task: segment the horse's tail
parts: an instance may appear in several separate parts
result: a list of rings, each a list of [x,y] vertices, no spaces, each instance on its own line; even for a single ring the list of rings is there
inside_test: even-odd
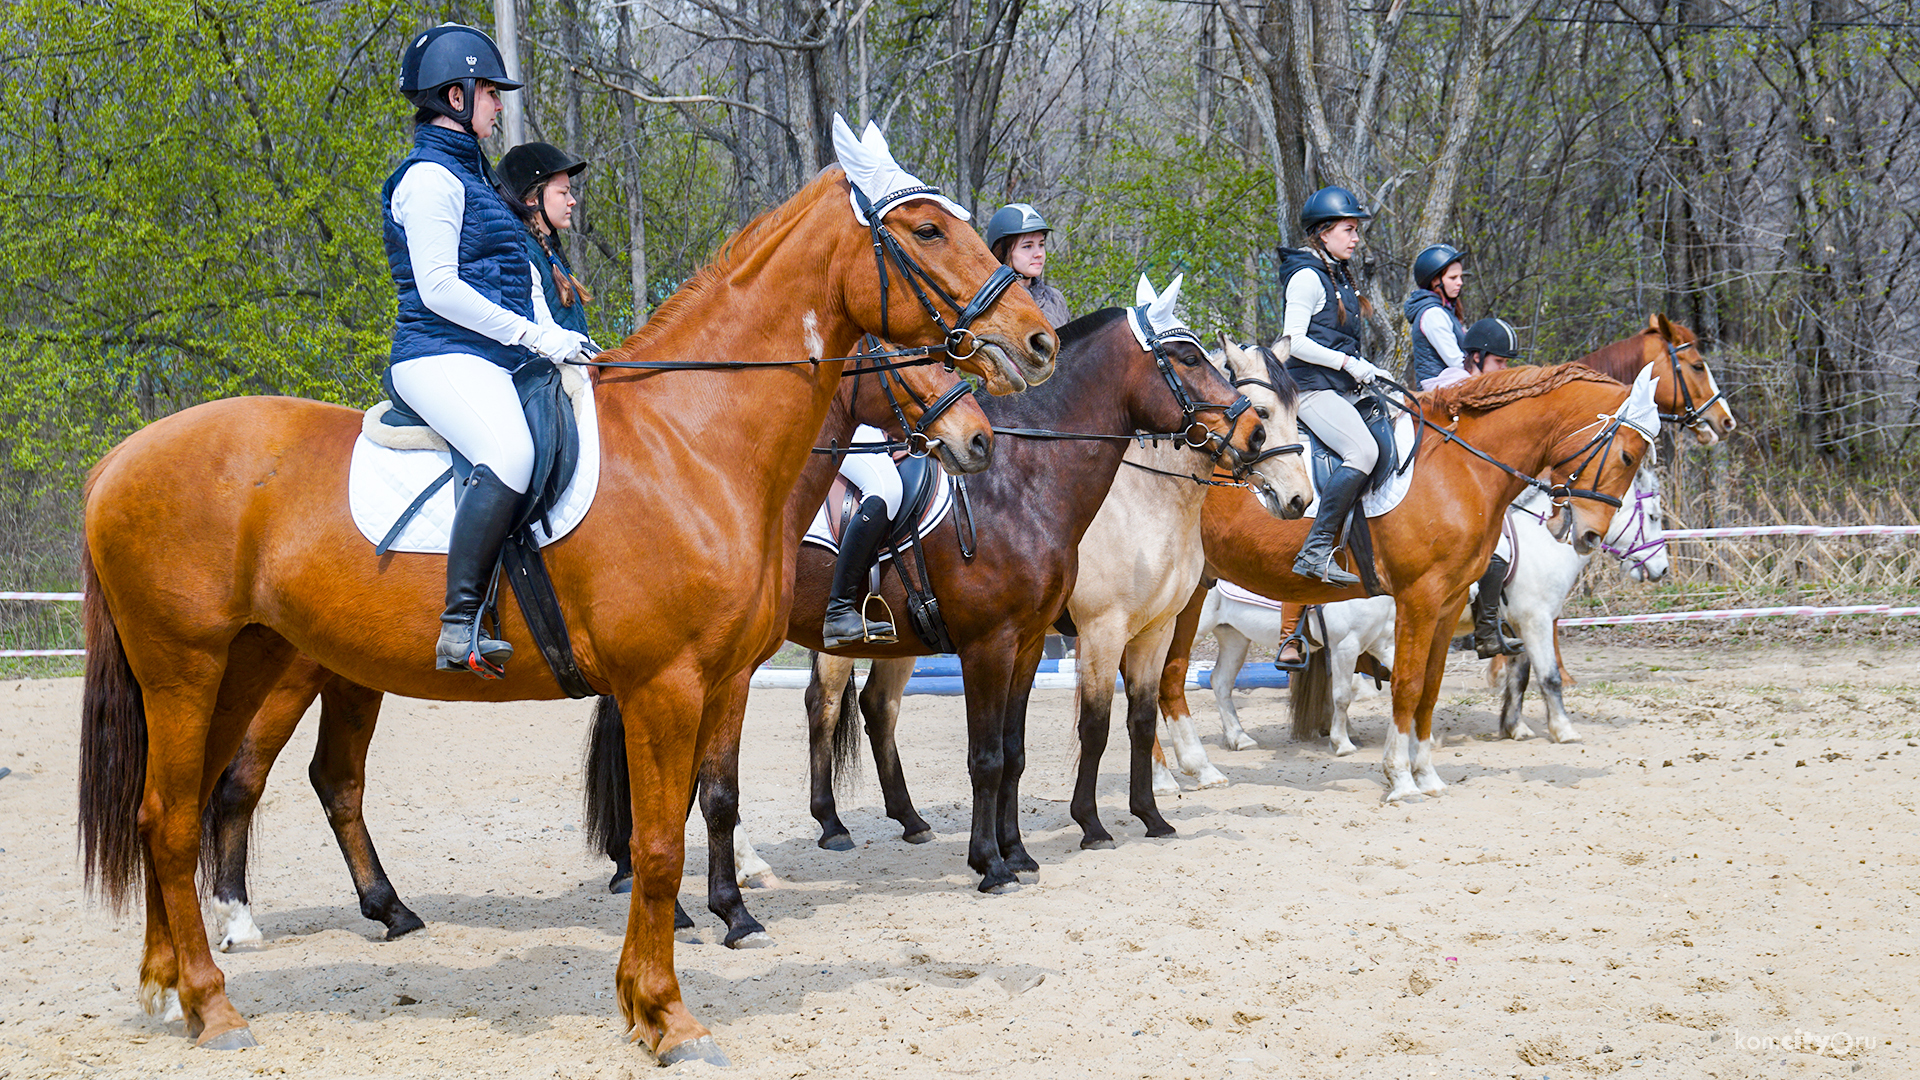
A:
[[[860,775],[860,733],[862,721],[859,703],[859,691],[855,683],[854,672],[850,667],[841,695],[838,716],[832,735],[832,750],[835,791],[842,796],[855,792]]]
[[[89,546],[82,545],[82,565],[86,656],[82,711],[79,774],[79,828],[86,882],[115,910],[123,910],[143,863],[144,849],[139,832],[138,815],[145,788],[148,753],[148,733],[142,691],[126,657],[113,614],[102,591]]]
[[[592,848],[619,862],[626,856],[632,831],[632,805],[623,717],[616,698],[602,695],[596,701],[584,763],[584,791],[583,814],[587,841]]]
[[[1297,741],[1309,741],[1330,734],[1332,704],[1331,641],[1321,647],[1307,649],[1305,669],[1290,674],[1289,684],[1292,719],[1292,737]]]

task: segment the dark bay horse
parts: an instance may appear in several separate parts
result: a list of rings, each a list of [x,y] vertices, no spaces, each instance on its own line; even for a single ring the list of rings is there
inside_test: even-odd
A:
[[[964,672],[968,713],[968,768],[973,787],[973,821],[967,864],[981,876],[980,891],[1004,890],[1039,868],[1020,840],[1017,785],[1023,769],[1026,708],[1046,633],[1063,611],[1077,574],[1079,541],[1106,497],[1132,433],[1182,431],[1189,422],[1154,357],[1137,343],[1120,308],[1090,314],[1062,328],[1059,372],[1049,384],[1021,396],[983,403],[997,430],[995,464],[970,482],[976,555],[966,558],[953,516],[924,539],[928,571]],[[795,601],[786,630],[789,640],[817,650],[833,558],[823,550],[803,546],[798,559]],[[832,727],[817,707],[810,708],[814,813],[827,837],[846,834],[832,803]],[[1174,370],[1189,396],[1203,402],[1233,402],[1238,395],[1191,340],[1167,342]],[[709,816],[710,887],[734,888],[733,837],[735,819]],[[1259,451],[1267,437],[1250,408],[1229,422],[1220,411],[1202,412],[1203,422],[1229,437],[1237,455]],[[849,646],[833,655],[890,658],[933,654],[936,650],[907,631],[898,644]],[[702,775],[703,801],[710,786],[730,801],[737,799],[737,759],[723,764],[716,754]],[[627,796],[590,772],[588,800],[617,813]],[[1277,508],[1289,505],[1296,494],[1290,459],[1273,468],[1281,487],[1261,501]],[[906,598],[894,574],[888,576],[885,594],[894,611],[903,611]],[[1086,433],[1095,439],[1048,439],[1012,431]],[[715,897],[713,907],[733,928],[738,917]],[[1269,461],[1248,477],[1259,486]],[[857,728],[849,724],[842,735],[857,740]],[[819,701],[818,685],[809,690],[809,702]],[[883,776],[898,763],[881,760]]]
[[[400,898],[382,866],[362,814],[367,752],[384,695],[349,682],[303,655],[294,660],[248,725],[239,750],[216,784],[203,815],[203,868],[220,949],[262,938],[251,914],[247,884],[249,832],[272,765],[317,697],[322,703],[316,748],[308,773],[349,869],[363,915],[385,924],[389,941],[425,926]],[[989,421],[961,378],[936,364],[872,371],[864,361],[853,361],[834,396],[815,446],[847,446],[856,423],[888,429],[892,437],[924,445],[952,473],[978,473],[989,464],[993,437]],[[817,506],[833,473],[829,456],[817,455],[807,465],[790,501]],[[724,724],[708,751],[728,738]]]
[[[1423,440],[1410,489],[1397,508],[1370,521],[1374,562],[1383,590],[1396,598],[1396,621],[1392,686],[1394,730],[1387,735],[1384,763],[1389,803],[1446,789],[1432,763],[1432,715],[1455,622],[1497,542],[1505,509],[1528,485],[1430,429]],[[1651,442],[1633,427],[1599,420],[1621,409],[1629,388],[1588,368],[1570,364],[1556,367],[1519,367],[1488,373],[1416,397],[1428,418],[1526,477],[1550,473],[1554,481],[1592,490],[1617,501],[1629,489]],[[1304,524],[1272,520],[1235,490],[1211,491],[1202,512],[1202,534],[1211,573],[1264,596],[1310,604],[1357,598],[1362,592],[1300,578],[1288,569],[1307,529]],[[1160,683],[1160,708],[1169,718],[1188,716],[1184,681],[1206,591],[1198,590],[1179,620]],[[1574,546],[1583,554],[1607,534],[1615,507],[1590,497],[1567,500]],[[1104,838],[1090,793],[1076,790],[1074,807],[1089,846]],[[1082,797],[1090,817],[1081,819]]]
[[[1642,370],[1652,370],[1656,378],[1656,401],[1665,420],[1692,429],[1699,445],[1712,445],[1731,434],[1737,424],[1698,344],[1695,333],[1661,314],[1652,314],[1645,330],[1588,354],[1574,361],[1630,385]]]
[[[845,172],[830,167],[787,203],[750,223],[636,334],[604,360],[745,360],[738,371],[602,371],[595,385],[605,456],[596,504],[576,530],[545,550],[584,674],[636,721],[624,728],[635,819],[631,851],[637,874],[615,988],[630,1034],[664,1061],[725,1059],[682,999],[673,962],[673,908],[684,857],[684,819],[700,759],[722,720],[726,690],[776,635],[785,590],[783,508],[828,410],[846,356],[865,332],[924,348],[950,347],[993,391],[1017,390],[1050,376],[1057,339],[1026,291],[1012,288],[982,310],[968,302],[999,268],[976,231],[932,199],[904,197],[862,226]],[[151,1009],[175,991],[191,1037],[218,1048],[253,1044],[209,949],[195,886],[203,805],[260,706],[298,653],[366,689],[437,700],[550,700],[562,694],[543,664],[522,662],[497,682],[435,671],[430,661],[444,585],[444,560],[423,554],[375,555],[348,516],[345,480],[361,414],[336,406],[279,397],[212,401],[153,423],[112,450],[89,476],[84,516],[87,662],[82,727],[80,829],[89,882],[120,904],[142,879],[148,915],[140,995]],[[928,297],[897,287],[908,264],[969,330],[958,332]],[[516,606],[504,610],[501,631],[523,657],[536,655]],[[875,252],[897,264],[883,280]]]

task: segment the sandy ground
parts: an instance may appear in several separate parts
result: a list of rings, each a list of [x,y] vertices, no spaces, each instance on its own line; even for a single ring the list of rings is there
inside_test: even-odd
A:
[[[842,810],[861,848],[846,854],[818,851],[805,805],[799,692],[757,692],[748,724],[745,814],[784,883],[748,895],[778,946],[737,953],[711,943],[716,922],[699,910],[706,942],[678,948],[684,994],[745,1076],[1243,1077],[1591,1076],[1920,1076],[1916,1037],[1920,649],[1621,649],[1574,642],[1568,660],[1583,682],[1568,695],[1585,744],[1489,741],[1496,719],[1474,663],[1456,654],[1441,705],[1443,797],[1391,809],[1379,803],[1383,697],[1355,707],[1362,751],[1346,760],[1288,740],[1284,696],[1258,691],[1241,708],[1257,750],[1219,751],[1210,695],[1192,695],[1213,754],[1232,784],[1161,802],[1180,837],[1150,842],[1123,812],[1123,761],[1110,750],[1100,797],[1119,849],[1084,853],[1066,810],[1072,696],[1036,694],[1023,825],[1043,869],[1039,883],[1007,896],[979,896],[964,865],[963,711],[959,699],[913,698],[902,734],[909,776],[939,839],[919,848],[901,843],[870,776]],[[264,804],[252,880],[265,946],[220,957],[234,999],[263,1046],[226,1054],[201,1051],[134,1003],[141,928],[86,903],[73,856],[77,680],[0,684],[0,910],[0,1077],[648,1076],[651,1057],[623,1042],[610,988],[626,912],[574,830],[584,703],[487,708],[392,701],[374,749],[367,813],[390,875],[429,929],[389,944],[358,914],[346,874],[303,776],[312,724],[290,746]],[[690,836],[686,898],[703,895],[704,838]]]

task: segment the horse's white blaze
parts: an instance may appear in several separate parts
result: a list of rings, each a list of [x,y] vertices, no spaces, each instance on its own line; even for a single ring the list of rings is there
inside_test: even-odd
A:
[[[736,863],[736,884],[743,887],[747,886],[769,888],[778,885],[778,880],[771,866],[758,855],[752,844],[744,823],[740,822],[736,826],[733,839],[734,852]]]
[[[808,354],[813,357],[820,357],[824,355],[825,349],[824,342],[819,331],[819,318],[814,310],[809,309],[802,316],[803,339],[808,350]]]
[[[1383,769],[1390,788],[1385,796],[1385,802],[1393,803],[1423,793],[1415,783],[1411,772],[1410,751],[1411,735],[1402,733],[1396,728],[1390,728],[1386,736],[1383,763]]]
[[[1434,765],[1433,758],[1434,740],[1430,737],[1416,741],[1412,763],[1415,784],[1423,794],[1438,795],[1448,787],[1440,778]]]
[[[220,932],[218,947],[221,952],[230,951],[234,946],[258,943],[263,940],[263,935],[251,915],[247,902],[216,899],[209,903],[213,924]]]

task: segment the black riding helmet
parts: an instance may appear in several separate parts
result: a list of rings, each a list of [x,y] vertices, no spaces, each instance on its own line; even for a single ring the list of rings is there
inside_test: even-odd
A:
[[[1300,226],[1305,234],[1311,237],[1321,225],[1349,217],[1363,221],[1370,220],[1372,215],[1349,189],[1335,185],[1324,187],[1308,197],[1299,214]]]
[[[1517,358],[1520,354],[1516,331],[1510,324],[1501,319],[1489,317],[1479,320],[1468,329],[1462,344],[1464,352],[1496,355],[1509,359]]]
[[[1435,279],[1445,272],[1448,266],[1464,260],[1467,256],[1467,251],[1442,243],[1427,247],[1416,256],[1412,268],[1413,283],[1416,288],[1431,289]]]
[[[1032,205],[1024,203],[1012,203],[998,209],[989,220],[985,235],[986,242],[990,250],[997,250],[997,245],[1004,239],[1033,232],[1051,232],[1052,228]]]
[[[490,36],[473,27],[447,22],[426,31],[410,42],[402,57],[398,91],[418,108],[446,115],[467,128],[472,121],[476,84],[484,79],[503,91],[519,89],[523,84],[508,76],[503,58]],[[459,84],[463,89],[463,107],[456,111],[448,101],[446,87]]]
[[[513,147],[504,154],[495,167],[495,174],[503,188],[518,200],[524,200],[537,185],[557,174],[576,175],[588,167],[588,162],[548,143],[532,142]]]

